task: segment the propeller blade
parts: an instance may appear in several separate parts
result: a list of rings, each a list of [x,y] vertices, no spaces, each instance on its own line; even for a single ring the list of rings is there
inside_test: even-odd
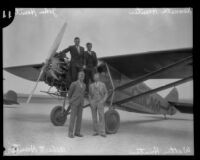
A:
[[[66,22],[65,22],[57,36],[53,44],[52,45],[51,50],[50,48],[49,53],[47,59],[49,59],[54,56],[60,44],[64,34],[67,24]]]
[[[28,98],[27,103],[29,103],[33,94],[34,94],[35,90],[42,75],[44,71],[44,70],[48,64],[48,63],[51,58],[52,57],[54,56],[60,44],[64,34],[67,24],[66,22],[65,22],[57,36],[53,44],[52,45],[52,46],[48,54],[48,56],[41,70],[35,85]]]
[[[37,80],[35,85],[28,98],[27,103],[29,103],[32,97],[32,96],[34,93],[39,81],[43,73],[44,67],[43,65],[43,68],[42,68]]]

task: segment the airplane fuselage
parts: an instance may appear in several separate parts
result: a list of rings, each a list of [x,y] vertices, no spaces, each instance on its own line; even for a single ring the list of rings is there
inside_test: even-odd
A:
[[[176,109],[171,105],[162,97],[159,94],[155,93],[154,94],[144,95],[146,96],[141,96],[137,98],[125,103],[121,105],[116,106],[116,108],[132,112],[155,114],[172,115],[176,113]],[[108,89],[108,90],[112,90],[113,86],[115,88],[131,81],[131,79],[130,79],[116,70],[110,66],[109,65],[110,75],[106,69],[106,71],[101,73],[101,79],[106,85]],[[152,89],[143,82],[142,82],[138,84],[128,88],[121,90],[117,90],[114,94],[113,98],[113,102],[115,101],[119,101],[123,99],[143,93],[148,91]]]

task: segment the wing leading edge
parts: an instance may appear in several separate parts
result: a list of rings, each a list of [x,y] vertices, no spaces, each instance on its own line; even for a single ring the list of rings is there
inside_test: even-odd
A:
[[[25,79],[28,80],[33,81],[37,81],[38,75],[39,77],[40,71],[41,69],[44,64],[42,63],[38,64],[28,65],[19,66],[7,67],[3,69],[10,73]],[[42,80],[42,76],[40,80],[40,81]]]

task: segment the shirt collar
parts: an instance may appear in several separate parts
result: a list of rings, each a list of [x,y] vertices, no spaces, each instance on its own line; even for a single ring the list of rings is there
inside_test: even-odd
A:
[[[92,51],[88,51],[89,54],[92,54]]]
[[[99,85],[99,81],[95,82],[95,85],[98,86]]]

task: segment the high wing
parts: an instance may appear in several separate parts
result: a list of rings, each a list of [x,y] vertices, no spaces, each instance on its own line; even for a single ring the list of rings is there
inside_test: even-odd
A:
[[[31,81],[37,81],[37,79],[40,73],[41,69],[44,64],[42,63],[38,64],[28,65],[19,66],[7,67],[3,69],[6,70],[6,71],[15,75]],[[42,81],[42,77],[41,75],[40,81]]]
[[[116,56],[104,57],[98,59],[105,62],[119,71],[128,77],[132,79],[135,79],[139,77],[157,70],[167,66],[171,64],[175,63],[180,60],[192,56],[192,48],[185,48],[181,49],[166,50],[160,51],[153,51],[141,53],[133,54],[129,54]],[[177,66],[176,68],[173,68],[159,74],[152,77],[150,78],[155,79],[175,79],[184,78],[192,75],[193,73],[193,62],[189,62],[189,63]]]
[[[161,51],[156,51],[141,53],[133,54],[129,54],[117,56],[103,57],[102,57],[98,59],[105,62],[119,71],[128,77],[132,79],[135,79],[143,75],[150,73],[159,69],[166,66],[176,62],[182,59],[192,56],[192,48],[186,48],[182,49],[167,50]],[[36,81],[37,79],[41,69],[44,64],[40,62],[40,64],[27,65],[21,66],[7,67],[3,69],[15,75],[31,81]],[[163,79],[172,78],[184,78],[189,76],[192,75],[193,71],[192,62],[177,67],[170,70],[170,69],[166,71],[152,77],[152,79],[158,79],[165,78]],[[42,77],[41,76],[40,81],[42,81]]]

